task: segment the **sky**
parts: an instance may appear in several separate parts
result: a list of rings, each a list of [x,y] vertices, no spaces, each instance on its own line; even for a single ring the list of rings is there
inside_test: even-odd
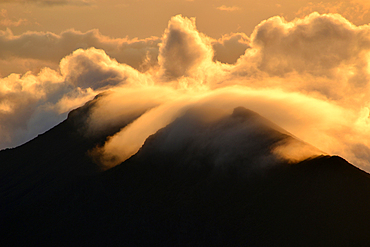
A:
[[[101,131],[107,124],[120,121],[139,112],[146,112],[110,139],[98,153],[109,157],[118,155],[117,162],[125,160],[136,152],[148,136],[170,123],[190,108],[196,106],[205,106],[231,113],[235,107],[243,106],[257,112],[302,140],[316,147],[324,153],[342,156],[360,168],[370,171],[370,122],[369,118],[370,74],[370,5],[368,1],[355,0],[343,1],[323,1],[289,0],[275,1],[167,0],[153,1],[143,0],[113,1],[101,0],[0,0],[0,149],[14,147],[36,137],[65,119],[69,111],[80,106],[100,93],[104,93],[89,120],[90,133]]]

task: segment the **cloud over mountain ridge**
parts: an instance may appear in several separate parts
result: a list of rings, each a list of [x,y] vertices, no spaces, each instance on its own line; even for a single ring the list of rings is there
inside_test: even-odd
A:
[[[193,106],[208,105],[231,112],[236,106],[242,106],[258,112],[303,140],[330,154],[339,154],[365,169],[370,164],[367,158],[370,151],[369,136],[369,73],[367,59],[369,52],[369,26],[355,26],[339,15],[321,15],[314,13],[304,18],[288,22],[280,17],[270,18],[257,26],[249,39],[237,33],[216,42],[197,31],[194,20],[177,15],[171,19],[162,39],[152,38],[128,42],[124,40],[110,40],[96,32],[84,33],[69,31],[58,37],[51,34],[39,36],[47,43],[54,39],[56,45],[67,36],[96,41],[86,43],[88,47],[100,44],[103,50],[93,48],[77,50],[62,59],[58,69],[45,68],[36,75],[28,72],[22,76],[13,74],[1,79],[0,98],[0,125],[1,147],[18,145],[61,121],[69,110],[79,106],[100,92],[110,91],[100,99],[89,120],[96,131],[104,125],[104,117],[112,121],[117,121],[138,106],[137,111],[147,110],[144,114],[107,142],[107,148],[112,143],[121,143],[120,135],[134,138],[144,128],[135,145],[139,148],[147,137],[171,122]],[[233,65],[214,60],[221,45],[235,37],[241,37],[233,41],[247,50]],[[131,66],[120,63],[110,57],[127,43],[133,47],[138,46],[132,58],[124,52],[121,59],[131,61]],[[25,39],[27,35],[15,37],[8,33],[3,42]],[[142,71],[136,59],[144,62]],[[106,117],[103,112],[110,112],[114,114]],[[361,153],[355,149],[359,146],[363,147]],[[39,35],[29,33],[30,38]],[[238,54],[241,50],[235,50],[232,54]],[[32,57],[38,59],[36,52]]]

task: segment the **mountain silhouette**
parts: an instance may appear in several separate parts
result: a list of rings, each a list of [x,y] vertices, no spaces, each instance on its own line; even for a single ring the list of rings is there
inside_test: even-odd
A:
[[[17,148],[0,151],[0,204],[1,210],[0,221],[2,245],[31,246],[35,245],[80,246],[365,246],[370,244],[370,175],[337,156],[316,155],[299,162],[293,162],[277,156],[274,152],[275,148],[285,143],[294,142],[309,146],[254,112],[241,107],[235,108],[232,114],[219,116],[210,109],[202,108],[191,109],[182,116],[147,139],[141,149],[133,156],[116,167],[103,171],[88,156],[89,151],[138,117],[141,113],[92,137],[85,134],[85,121],[99,97],[82,107],[70,113],[67,120],[29,142]]]
[[[95,99],[85,104],[84,106],[70,112],[67,119],[50,130],[25,144],[15,148],[0,151],[0,210],[5,213],[0,215],[0,219],[8,210],[14,210],[14,208],[26,202],[37,200],[45,196],[49,193],[63,187],[78,178],[95,174],[101,171],[101,167],[92,162],[87,152],[97,145],[102,145],[108,136],[112,135],[141,115],[142,113],[132,116],[124,122],[117,123],[94,135],[86,135],[87,129],[86,121],[88,120],[90,112],[102,95],[98,95]]]

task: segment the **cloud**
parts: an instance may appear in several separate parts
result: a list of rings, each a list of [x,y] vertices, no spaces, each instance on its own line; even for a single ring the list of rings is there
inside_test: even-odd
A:
[[[0,14],[2,18],[0,20],[0,25],[2,26],[9,27],[13,26],[17,27],[21,25],[25,25],[28,24],[28,20],[27,19],[23,19],[13,20],[8,17],[8,14],[6,9],[1,9]]]
[[[333,124],[334,120],[325,115],[332,112],[333,118],[342,117],[340,110],[324,102],[317,100],[295,93],[287,93],[277,90],[258,90],[241,86],[242,87],[230,87],[209,91],[188,91],[184,93],[178,91],[164,86],[157,86],[154,92],[153,88],[145,92],[142,88],[135,88],[134,97],[126,96],[126,103],[136,99],[136,95],[140,94],[150,96],[160,91],[167,96],[160,97],[163,101],[157,102],[158,106],[150,108],[133,122],[118,133],[109,139],[104,148],[99,150],[99,155],[103,154],[101,162],[106,166],[111,167],[116,165],[125,160],[138,151],[148,137],[156,132],[187,112],[188,109],[200,108],[210,110],[210,112],[204,112],[199,117],[205,121],[204,119],[217,119],[231,113],[236,106],[242,106],[258,112],[272,120],[280,125],[285,126],[297,133],[309,141],[313,141],[311,128],[315,128],[319,134],[326,131],[327,124]],[[302,153],[302,150],[307,150],[311,153],[318,153],[317,150],[313,152],[314,149],[303,149],[303,145],[297,148],[298,152],[293,152],[290,154],[284,152],[286,158],[294,157],[295,160],[300,160],[296,153]],[[103,112],[113,107],[101,103],[96,110]],[[317,108],[325,108],[325,111],[317,112],[312,111],[312,107]],[[91,122],[100,122],[99,118],[92,115]],[[275,151],[281,156],[283,147]],[[228,131],[216,134],[228,136]],[[252,132],[258,130],[257,125],[254,125]],[[319,126],[326,121],[325,128]],[[118,98],[121,93],[117,92],[115,98]],[[188,133],[184,128],[181,133]],[[298,105],[302,107],[299,109],[295,108]],[[187,122],[186,126],[193,124]],[[258,142],[259,140],[253,139],[253,141]],[[221,145],[227,146],[225,142]],[[326,145],[320,147],[328,148]],[[249,145],[244,145],[244,149]],[[307,158],[304,154],[302,157]],[[177,138],[176,134],[173,138]],[[319,143],[317,139],[315,143]],[[306,127],[308,130],[306,134]]]
[[[58,46],[62,40],[68,44],[76,44],[76,40],[95,40],[95,44],[104,44],[104,50],[93,48],[76,50],[62,59],[56,69],[46,68],[36,75],[30,72],[22,76],[13,74],[0,80],[0,139],[3,147],[15,144],[25,140],[24,133],[36,134],[36,126],[48,119],[43,130],[65,116],[67,111],[102,92],[107,92],[97,100],[88,122],[88,134],[100,133],[110,126],[123,125],[121,131],[108,139],[104,146],[96,149],[100,161],[110,167],[128,158],[137,152],[148,137],[184,115],[190,109],[210,109],[214,112],[232,114],[233,109],[239,106],[255,111],[290,132],[299,139],[309,143],[326,153],[340,155],[361,168],[370,171],[370,158],[369,81],[369,26],[355,26],[340,15],[314,13],[302,18],[288,22],[281,17],[273,17],[260,23],[250,37],[240,34],[229,34],[218,40],[214,40],[197,31],[194,20],[179,15],[171,18],[162,38],[152,38],[140,40],[111,39],[100,35],[97,31],[84,33],[69,31],[61,35],[41,33],[30,33],[14,37],[10,31],[3,32],[3,39],[25,45],[20,39],[39,38],[43,47],[38,47],[37,42],[27,44],[35,50],[20,45],[19,59],[48,59],[54,50],[43,44],[52,44],[53,48]],[[112,53],[117,51],[119,44],[140,47],[132,57],[147,57],[146,51],[151,51],[148,66],[144,71],[120,62]],[[296,160],[303,159],[296,155],[310,149],[288,142],[276,149],[274,155]],[[38,54],[44,49],[50,49],[50,53]],[[9,57],[5,49],[0,56]],[[15,54],[17,49],[9,49]],[[153,57],[156,53],[158,60]]]
[[[102,50],[96,50],[95,48],[91,48],[87,51],[80,49],[76,50],[72,55],[67,56],[60,61],[60,68],[61,74],[65,76],[66,80],[75,87],[96,89],[106,87],[113,86],[121,83],[125,83],[129,76],[124,73],[128,71],[135,74],[135,70],[128,66],[123,64],[120,64],[106,55],[106,53]],[[134,76],[130,76],[131,79]]]
[[[24,142],[47,130],[65,118],[68,111],[82,105],[87,101],[92,99],[95,95],[110,87],[122,84],[128,85],[134,81],[145,81],[140,76],[139,72],[124,64],[120,64],[116,61],[109,58],[103,50],[98,50],[94,48],[86,50],[77,50],[70,55],[61,60],[59,70],[60,72],[47,68],[42,69],[37,75],[31,73],[27,73],[22,76],[18,74],[12,74],[7,77],[0,79],[0,148],[11,147]]]
[[[353,57],[358,57],[360,52],[364,49],[368,49],[368,38],[366,34],[368,30],[363,30],[357,29],[350,23],[339,15],[320,15],[316,12],[304,18],[289,23],[280,17],[273,17],[259,24],[252,35],[252,43],[259,51],[262,59],[259,65],[260,69],[272,75],[276,75],[281,76],[290,72],[295,71],[299,73],[309,73],[315,75],[321,75],[334,76],[333,69],[338,67],[341,63],[352,62]]]
[[[366,26],[357,27],[338,14],[319,15],[318,13],[313,13],[302,19],[297,19],[291,22],[287,22],[281,17],[273,17],[259,24],[255,29],[251,37],[251,44],[252,48],[247,50],[246,54],[239,60],[237,73],[255,75],[262,72],[267,74],[269,78],[273,77],[284,78],[286,88],[292,87],[296,90],[315,92],[319,93],[330,99],[343,100],[356,96],[360,104],[367,97],[362,93],[368,90],[369,73],[368,68],[368,58],[370,45],[369,34],[370,29]]]
[[[218,10],[230,12],[236,11],[241,9],[240,7],[234,6],[227,6],[223,5],[216,8],[218,9]]]
[[[109,101],[115,103],[109,106],[102,101],[91,116],[90,123],[90,129],[93,128],[95,132],[99,132],[105,128],[106,120],[101,121],[97,121],[98,117],[104,115],[101,113],[114,109],[120,109],[113,111],[118,113],[119,118],[113,117],[109,122],[123,121],[127,115],[135,115],[133,114],[139,112],[144,113],[108,140],[104,147],[99,147],[91,153],[101,166],[106,168],[115,166],[130,157],[137,152],[147,138],[154,133],[168,124],[181,114],[181,110],[189,103],[189,98],[185,97],[171,88],[166,86],[156,86],[152,87],[136,87],[130,88],[129,94],[120,90],[109,96]],[[117,101],[112,101],[110,97],[121,98],[126,95],[125,100]]]
[[[10,19],[3,19],[1,20],[0,21],[0,25],[2,26],[9,27],[13,26],[17,27],[21,25],[27,24],[29,22],[25,19],[20,19],[16,21],[14,21]]]
[[[55,34],[50,32],[27,32],[20,35],[14,35],[9,28],[5,31],[0,31],[0,62],[8,63],[8,69],[0,69],[0,74],[7,75],[11,72],[22,73],[29,71],[36,71],[45,66],[57,68],[60,60],[67,55],[79,48],[86,49],[92,47],[104,50],[110,57],[116,58],[119,63],[125,63],[137,69],[143,71],[157,64],[159,38],[153,37],[142,39],[130,39],[126,38],[120,39],[114,39],[103,35],[97,30],[91,30],[84,33],[73,30],[68,30],[59,34]],[[23,60],[28,65],[20,67],[18,61]]]
[[[159,65],[158,64],[159,44],[162,40],[157,37],[151,37],[143,39],[113,38],[103,35],[97,30],[92,30],[85,32],[81,32],[73,30],[68,30],[58,34],[47,32],[27,32],[20,35],[14,35],[9,28],[4,31],[0,31],[0,65],[0,75],[6,76],[12,73],[18,73],[22,74],[31,71],[36,74],[39,72],[42,67],[49,67],[53,69],[57,69],[61,59],[79,48],[86,49],[92,47],[104,50],[110,57],[114,58],[120,63],[124,63],[140,71],[145,71]],[[209,39],[215,53],[215,59],[224,63],[234,63],[237,59],[245,50],[248,46],[248,37],[244,34],[240,33],[225,35],[225,36],[218,40]]]
[[[27,74],[22,77],[14,74],[6,78],[1,79],[0,98],[0,103],[1,107],[0,112],[0,130],[1,147],[11,146],[24,140],[24,135],[28,135],[28,124],[39,104],[41,104],[47,100],[46,93],[52,91],[58,91],[61,84],[57,82],[61,82],[61,77],[52,71],[45,69],[37,77]]]
[[[366,61],[360,59],[367,56],[367,44],[368,34],[367,27],[357,27],[338,15],[320,15],[315,13],[305,18],[287,22],[280,17],[271,18],[258,25],[252,35],[246,52],[235,64],[226,66],[217,62],[210,64],[208,55],[198,63],[204,62],[211,71],[222,71],[208,80],[197,80],[193,82],[206,86],[200,88],[189,83],[185,88],[180,85],[180,90],[186,90],[186,93],[175,90],[171,95],[177,95],[173,101],[166,98],[165,102],[148,111],[107,142],[106,148],[109,159],[117,153],[126,153],[122,158],[116,158],[115,162],[119,162],[127,158],[138,150],[148,136],[169,123],[190,107],[200,104],[207,104],[217,109],[230,111],[237,106],[243,106],[253,110],[270,119],[300,138],[328,153],[342,155],[363,168],[369,165],[363,152],[354,152],[352,148],[359,145],[369,147],[367,141],[369,133],[362,131],[368,129],[368,101],[364,100],[368,94]],[[198,69],[190,70],[194,60],[190,59],[188,63],[180,64],[179,73],[169,79],[176,82],[197,78],[198,73],[208,74],[208,70]],[[207,49],[198,49],[207,46],[207,39],[198,39],[198,42],[178,42],[175,50],[186,51],[192,48],[201,54],[189,56],[197,58],[207,54]],[[180,40],[194,40],[195,25],[179,15],[177,18],[185,20],[184,24],[176,19],[178,33],[189,36]],[[131,144],[134,138],[138,143],[129,147],[127,152],[123,151],[130,145],[123,145],[128,139]],[[161,69],[166,70],[166,63],[160,63]],[[177,57],[163,56],[169,61]],[[282,151],[287,154],[287,149],[276,149]],[[199,42],[203,41],[205,46],[199,46]],[[168,36],[163,37],[165,43]],[[359,96],[363,100],[356,100]],[[152,126],[146,130],[145,126]],[[155,82],[160,85],[161,81]]]
[[[315,11],[322,14],[327,13],[339,13],[347,19],[353,22],[357,23],[361,22],[361,23],[365,20],[369,18],[369,13],[370,3],[367,1],[358,0],[340,1],[324,1],[326,2],[316,0],[310,2],[305,6],[301,8],[294,14],[299,17],[303,17]]]
[[[164,129],[160,130],[155,136],[148,139],[142,149],[143,152],[159,153],[163,154],[167,157],[174,157],[186,166],[202,162],[198,159],[204,156],[205,165],[214,165],[215,168],[221,169],[225,169],[236,166],[247,171],[270,167],[279,163],[281,157],[276,155],[274,149],[275,146],[281,147],[281,142],[290,143],[283,146],[290,151],[289,147],[293,145],[301,145],[298,153],[302,155],[303,146],[310,146],[294,139],[284,133],[278,131],[273,124],[256,113],[239,106],[231,111],[226,111],[210,105],[195,105],[184,111],[184,114],[176,119]],[[308,155],[308,157],[323,154],[311,147],[312,151]]]
[[[164,76],[171,80],[184,76],[187,77],[191,76],[197,73],[197,71],[205,69],[212,62],[213,54],[213,50],[211,45],[206,38],[206,37],[198,32],[195,27],[195,19],[184,18],[180,15],[172,17],[162,39],[164,41],[160,46],[158,61]]]

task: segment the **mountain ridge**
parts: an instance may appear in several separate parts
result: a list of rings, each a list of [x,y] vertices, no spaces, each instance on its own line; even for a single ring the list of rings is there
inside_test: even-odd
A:
[[[262,246],[365,245],[370,243],[370,237],[367,232],[370,227],[370,175],[337,156],[322,155],[294,163],[279,159],[267,159],[269,166],[259,166],[263,160],[255,162],[280,141],[290,137],[267,125],[261,126],[260,115],[249,110],[236,108],[231,115],[201,119],[204,109],[191,110],[147,139],[141,149],[132,157],[115,167],[103,172],[96,170],[91,172],[71,170],[65,164],[98,168],[86,155],[85,151],[96,144],[73,128],[73,117],[78,122],[79,110],[72,112],[66,121],[27,144],[15,149],[4,151],[14,153],[6,161],[0,151],[1,174],[6,178],[5,170],[8,160],[16,157],[22,161],[21,153],[28,147],[31,151],[43,149],[35,144],[43,143],[50,148],[61,147],[61,143],[53,143],[58,135],[68,141],[75,140],[65,135],[71,131],[81,138],[80,143],[85,143],[79,148],[67,146],[81,158],[75,160],[74,154],[60,159],[65,153],[51,155],[48,160],[41,157],[34,161],[29,157],[18,167],[31,167],[31,172],[24,173],[24,168],[12,171],[12,177],[1,181],[1,200],[8,203],[0,209],[0,234],[12,245],[36,245],[143,246],[159,245],[164,246]],[[49,173],[47,164],[59,167]],[[51,173],[59,182],[47,181]],[[240,148],[241,145],[255,151],[249,153]],[[98,144],[105,141],[105,137],[96,139]],[[65,168],[63,172],[59,174],[58,168]],[[253,165],[257,169],[245,169]],[[39,160],[44,161],[35,168]],[[72,171],[71,178],[65,178]]]

